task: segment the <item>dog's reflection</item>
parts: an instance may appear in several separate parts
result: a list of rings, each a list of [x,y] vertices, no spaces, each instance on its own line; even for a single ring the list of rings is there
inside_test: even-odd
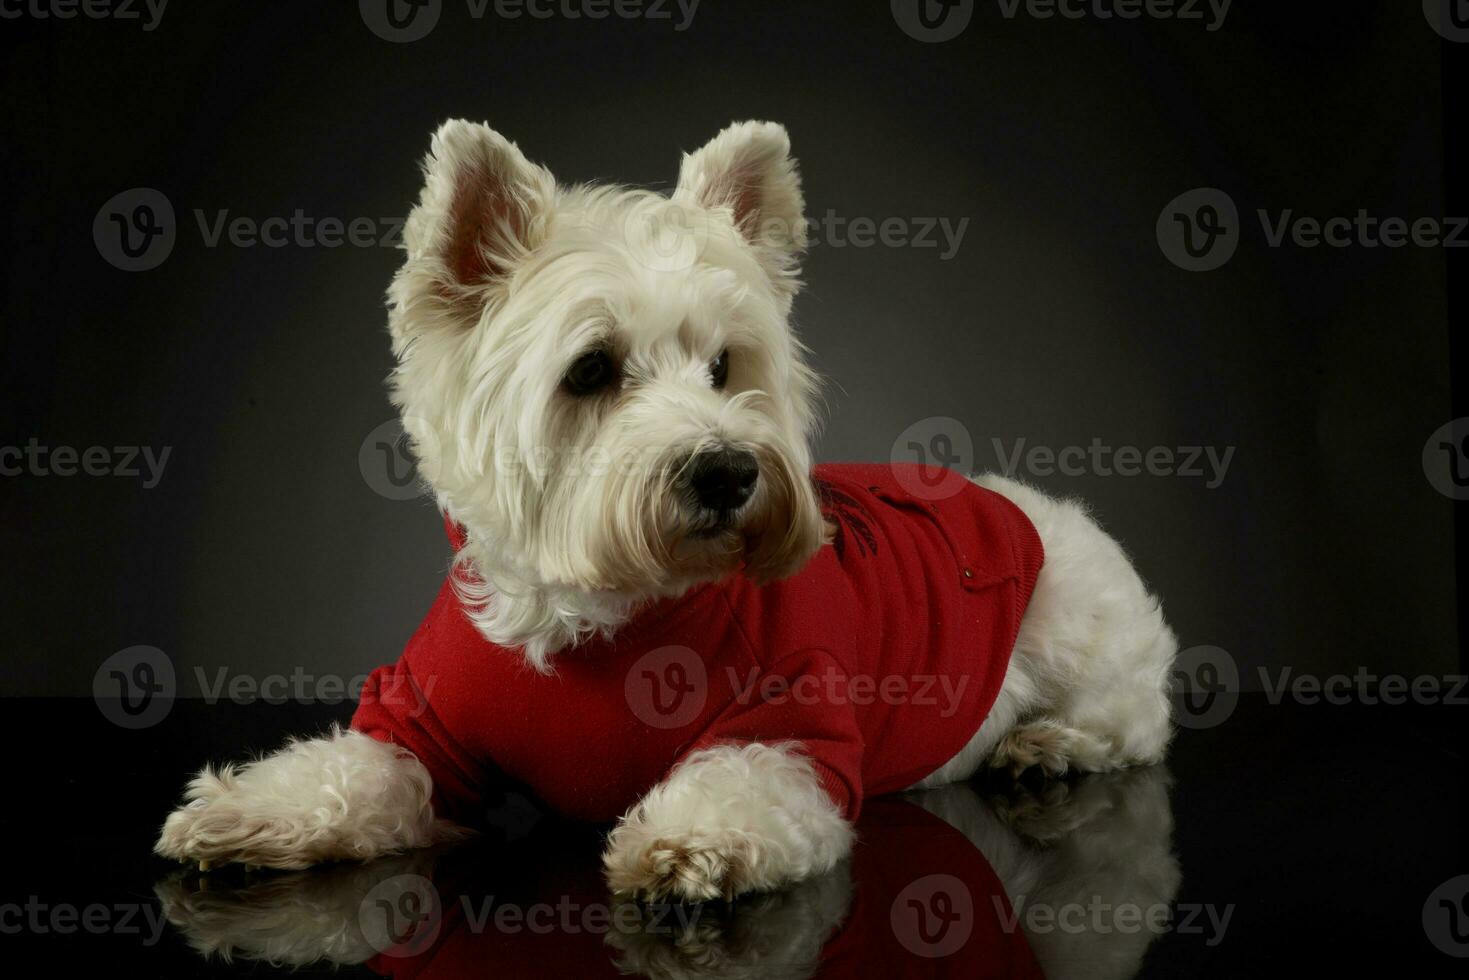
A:
[[[1172,845],[1171,777],[1163,765],[1072,780],[981,788],[981,792],[941,790],[909,797],[956,828],[985,856],[1003,884],[1011,918],[1025,934],[1044,975],[1051,980],[1119,980],[1137,975],[1149,945],[1169,928],[1168,919],[1182,876]]]
[[[1166,927],[1166,911],[1181,881],[1173,848],[1168,774],[1162,766],[1039,785],[962,783],[932,791],[868,800],[850,860],[834,871],[781,892],[751,896],[726,904],[650,906],[610,898],[600,878],[596,836],[563,827],[542,827],[509,845],[480,842],[450,850],[419,851],[366,864],[343,864],[294,873],[229,878],[177,875],[156,886],[168,918],[202,955],[296,966],[322,961],[363,966],[397,977],[635,975],[660,978],[808,978],[853,975],[1087,978],[1127,978],[1136,974],[1149,944]],[[1143,927],[1118,927],[1109,917],[1119,909],[1143,910]],[[1148,910],[1163,910],[1164,922],[1149,925]]]

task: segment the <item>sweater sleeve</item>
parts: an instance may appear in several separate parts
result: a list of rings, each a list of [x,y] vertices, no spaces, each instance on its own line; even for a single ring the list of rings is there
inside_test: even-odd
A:
[[[748,684],[689,749],[689,753],[724,743],[766,743],[795,742],[811,763],[826,792],[847,819],[856,821],[863,798],[861,772],[864,744],[849,693],[847,673],[827,651],[813,648],[800,650],[757,672]]]
[[[413,675],[404,659],[395,664],[377,668],[367,678],[351,723],[352,728],[380,741],[400,746],[410,751],[427,769],[433,781],[433,803],[436,816],[465,824],[476,823],[481,815],[476,809],[486,775],[468,752],[454,739],[429,706],[426,690]]]

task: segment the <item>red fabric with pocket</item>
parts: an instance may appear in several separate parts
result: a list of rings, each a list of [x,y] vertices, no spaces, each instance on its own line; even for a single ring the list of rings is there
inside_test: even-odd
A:
[[[495,768],[530,786],[555,810],[577,819],[615,819],[692,751],[724,742],[793,742],[810,757],[831,798],[854,819],[864,796],[903,789],[931,773],[959,751],[979,727],[997,696],[1025,608],[1044,560],[1035,528],[1012,502],[947,471],[914,466],[822,465],[814,473],[835,537],[796,576],[759,588],[740,575],[644,608],[609,641],[597,639],[554,656],[552,675],[537,674],[515,651],[491,645],[469,623],[448,582],[397,664],[374,671],[364,688],[352,727],[414,751],[434,776],[436,809],[449,818],[473,821],[481,783]]]

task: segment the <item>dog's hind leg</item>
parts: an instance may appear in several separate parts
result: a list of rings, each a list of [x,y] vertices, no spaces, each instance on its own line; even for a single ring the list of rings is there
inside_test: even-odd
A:
[[[1020,772],[1035,765],[1051,776],[1073,771],[1098,772],[1161,761],[1172,733],[1166,684],[1178,644],[1162,613],[1120,546],[1074,501],[1051,498],[1026,485],[989,474],[976,482],[1010,499],[1027,515],[1043,541],[1045,560],[1022,621],[1001,691],[986,720],[961,752],[917,786],[925,789],[970,776],[984,765]]]
[[[1045,561],[1020,627],[1010,669],[1022,679],[1027,703],[1017,715],[1017,723],[994,743],[989,764],[1019,771],[1034,765],[1055,776],[1071,770],[1098,772],[1161,761],[1172,734],[1167,678],[1177,649],[1177,640],[1163,617],[1158,599],[1151,595],[1121,547],[1076,502],[1051,498],[1019,482],[988,474],[977,482],[1019,505],[1036,528],[1045,547]]]
[[[354,731],[335,730],[322,738],[294,740],[273,754],[240,766],[206,767],[188,786],[185,803],[168,816],[154,850],[162,856],[209,865],[233,862],[283,869],[298,869],[330,860],[368,859],[453,838],[464,832],[434,817],[431,801],[432,783],[427,769],[407,750]]]
[[[1018,726],[1005,735],[989,757],[989,765],[993,768],[1009,768],[1015,776],[1032,767],[1039,767],[1047,776],[1060,776],[1072,769],[1084,772],[1098,772],[1114,768],[1112,744],[1099,737],[1048,718],[1041,718]]]

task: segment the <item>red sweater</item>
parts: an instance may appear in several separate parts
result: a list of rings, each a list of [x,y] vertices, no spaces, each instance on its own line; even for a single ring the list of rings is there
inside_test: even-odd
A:
[[[966,481],[950,496],[932,502],[903,488],[923,485],[916,470],[884,465],[822,465],[814,470],[825,512],[836,528],[834,539],[791,579],[759,587],[739,575],[648,605],[608,641],[598,638],[553,656],[551,675],[536,673],[517,652],[491,644],[469,623],[448,581],[397,664],[375,670],[363,689],[353,728],[411,749],[432,774],[438,815],[473,823],[482,782],[497,769],[531,787],[550,807],[572,818],[600,821],[620,816],[689,753],[720,742],[796,742],[809,757],[831,798],[853,820],[865,795],[900,790],[922,779],[955,755],[976,731],[998,695],[1020,622],[1044,558],[1034,527],[1010,500]]]

